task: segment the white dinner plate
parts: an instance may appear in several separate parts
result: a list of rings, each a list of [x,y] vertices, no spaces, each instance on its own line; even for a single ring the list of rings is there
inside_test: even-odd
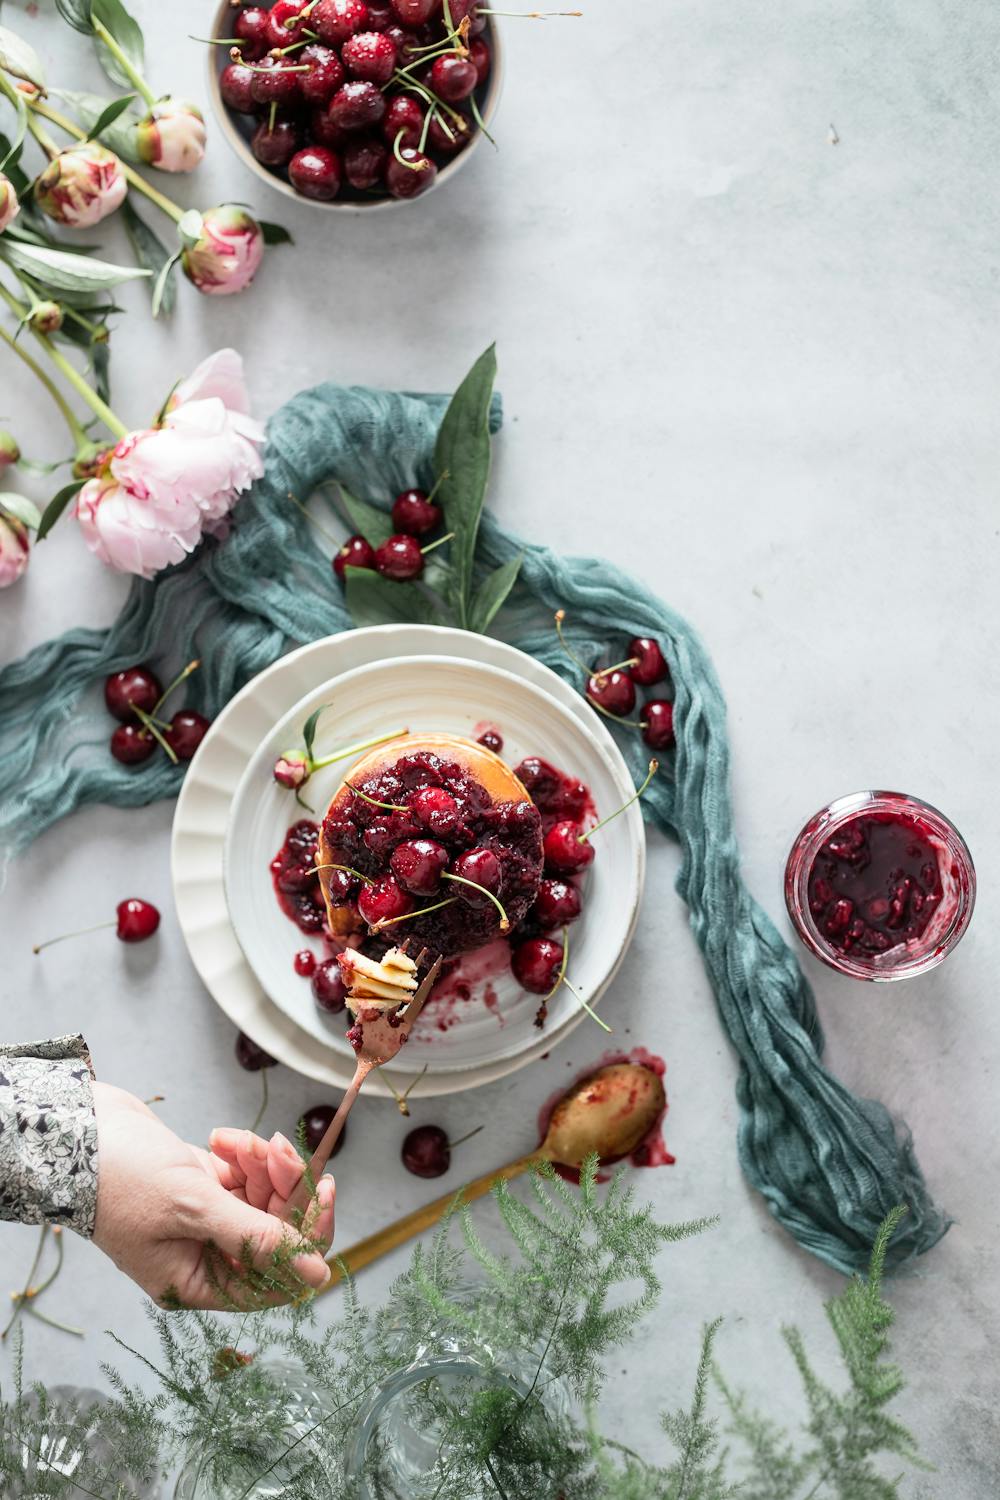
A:
[[[224,846],[235,791],[257,749],[278,721],[317,687],[357,667],[420,654],[432,654],[496,666],[540,688],[548,699],[574,714],[597,743],[624,798],[632,784],[627,767],[611,736],[579,695],[548,668],[501,641],[441,626],[388,625],[353,630],[309,644],[284,656],[246,685],[216,717],[188,771],[175,811],[172,842],[172,875],[179,922],[194,964],[207,989],[229,1018],[283,1063],[312,1078],[343,1089],[351,1079],[353,1061],[297,1023],[269,997],[246,960],[230,922],[223,874]],[[565,1036],[581,1016],[573,1016],[556,1033],[542,1032],[524,1051],[461,1071],[428,1071],[416,1091],[426,1096],[457,1091],[495,1080],[527,1064]],[[636,891],[641,892],[646,848],[640,834],[635,840]],[[610,961],[609,982],[631,937],[631,929]],[[389,1090],[375,1073],[367,1090],[389,1096]],[[406,1087],[411,1078],[396,1074],[397,1087]]]
[[[316,756],[399,731],[453,733],[474,740],[481,723],[497,725],[503,735],[505,761],[515,767],[525,755],[538,755],[588,785],[599,817],[615,809],[630,795],[588,724],[534,684],[499,667],[442,656],[409,656],[361,666],[317,686],[274,725],[252,756],[234,795],[224,858],[224,878],[231,922],[243,952],[266,994],[290,1020],[351,1063],[355,1055],[345,1035],[345,1016],[332,1016],[316,1008],[309,983],[293,971],[293,956],[302,947],[327,957],[322,941],[307,939],[279,907],[269,868],[290,827],[304,816],[289,792],[276,784],[271,771],[281,751],[301,744],[304,721],[322,705]],[[431,1074],[463,1071],[514,1058],[537,1043],[538,996],[523,992],[510,971],[507,944],[497,943],[494,972],[476,977],[477,953],[463,969],[472,975],[467,999],[447,998],[454,981],[444,981],[440,998],[431,1000],[399,1062],[412,1072],[414,1059]],[[600,834],[599,855],[588,872],[583,915],[573,926],[568,973],[579,992],[595,1006],[630,935],[640,894],[642,819],[635,805]],[[354,762],[349,760],[326,767],[310,779],[305,794],[319,819]],[[549,1040],[579,1014],[579,1000],[563,985],[550,1002],[545,1030]]]

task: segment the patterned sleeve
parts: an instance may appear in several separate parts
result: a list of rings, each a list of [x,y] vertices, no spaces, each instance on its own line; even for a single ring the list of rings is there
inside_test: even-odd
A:
[[[0,1220],[64,1225],[89,1238],[93,1235],[97,1194],[97,1131],[92,1093],[93,1073],[89,1052],[82,1036],[69,1036],[20,1046],[0,1044]]]

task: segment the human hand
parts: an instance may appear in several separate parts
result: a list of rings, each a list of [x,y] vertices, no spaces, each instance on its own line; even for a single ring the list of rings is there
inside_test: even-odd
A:
[[[111,1085],[94,1085],[99,1167],[95,1243],[155,1301],[195,1308],[232,1308],[291,1300],[305,1288],[318,1289],[327,1283],[331,1273],[323,1258],[333,1239],[335,1186],[332,1177],[323,1177],[299,1231],[279,1217],[303,1172],[303,1163],[293,1145],[279,1133],[266,1141],[247,1130],[223,1128],[212,1132],[209,1151],[183,1142],[138,1098]],[[263,1293],[242,1263],[247,1249],[268,1283]],[[283,1252],[275,1265],[275,1252],[301,1244],[302,1252],[289,1260]]]

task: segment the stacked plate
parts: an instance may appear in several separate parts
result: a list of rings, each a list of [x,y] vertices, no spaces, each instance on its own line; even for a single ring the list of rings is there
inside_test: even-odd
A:
[[[588,784],[600,817],[624,803],[635,789],[626,766],[607,730],[582,698],[547,668],[508,645],[486,637],[438,627],[394,625],[351,631],[310,644],[284,657],[248,684],[215,720],[188,772],[173,821],[172,866],[177,912],[193,962],[211,994],[234,1023],[282,1062],[315,1079],[345,1088],[354,1071],[354,1055],[345,1037],[344,1016],[329,1016],[315,1007],[310,985],[292,970],[295,951],[320,942],[304,938],[277,905],[269,867],[291,824],[306,815],[270,774],[279,752],[302,743],[302,727],[310,712],[324,704],[315,754],[401,730],[447,732],[475,739],[485,723],[498,727],[504,739],[504,759],[512,765],[535,754]],[[449,1005],[446,1021],[433,1000],[392,1078],[396,1089],[405,1089],[422,1070],[421,1095],[454,1092],[492,1081],[523,1066],[561,1040],[585,1016],[572,992],[563,985],[551,1002],[544,1031],[534,1025],[539,998],[522,992],[505,964],[477,986],[473,954],[467,987]],[[569,976],[592,1006],[611,982],[634,930],[644,876],[645,851],[642,816],[635,804],[598,835],[597,857],[587,874],[583,914],[573,927]],[[352,763],[346,760],[315,774],[304,790],[319,818]],[[367,1089],[388,1095],[389,1090],[376,1072]]]

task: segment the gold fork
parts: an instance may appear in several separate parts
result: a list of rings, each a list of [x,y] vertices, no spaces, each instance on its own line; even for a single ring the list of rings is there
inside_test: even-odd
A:
[[[361,1029],[361,1040],[356,1049],[356,1069],[352,1080],[335,1114],[312,1156],[302,1177],[287,1201],[282,1217],[288,1222],[305,1214],[317,1181],[322,1174],[337,1143],[348,1115],[366,1079],[371,1072],[398,1055],[422,1009],[441,970],[442,960],[439,955],[407,1004],[391,1014],[380,1010],[376,1019],[357,1022]],[[418,968],[428,955],[424,948],[416,959]]]

